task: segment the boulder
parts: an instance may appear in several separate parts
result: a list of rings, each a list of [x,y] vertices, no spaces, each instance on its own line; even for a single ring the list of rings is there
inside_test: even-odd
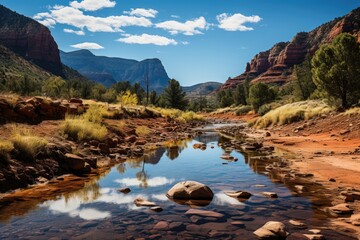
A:
[[[276,193],[272,192],[262,192],[261,194],[267,197],[272,198],[278,198],[278,195]]]
[[[174,199],[189,200],[212,200],[214,194],[213,193],[211,189],[207,186],[201,183],[194,181],[183,181],[185,182],[180,182],[175,185],[167,192],[167,196],[170,198]]]
[[[231,197],[238,198],[249,199],[252,195],[251,193],[244,191],[237,191],[235,192],[225,192],[225,194]]]
[[[289,234],[286,230],[286,228],[284,224],[280,222],[274,221],[270,221],[268,222],[260,228],[255,231],[254,234],[260,239],[272,239],[277,240],[277,239],[281,240],[282,239],[286,239],[286,238]]]
[[[123,189],[119,189],[118,192],[120,192],[126,194],[132,191],[131,190],[130,188],[121,188]]]
[[[73,154],[67,153],[65,155],[65,161],[67,165],[71,170],[78,171],[82,171],[84,169],[85,165],[85,160],[81,157]]]

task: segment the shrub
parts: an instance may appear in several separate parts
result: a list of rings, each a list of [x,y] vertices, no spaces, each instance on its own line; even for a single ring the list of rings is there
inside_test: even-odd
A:
[[[276,99],[276,93],[274,89],[263,83],[256,83],[250,87],[249,97],[248,101],[253,107],[256,112],[257,112],[260,107],[261,106],[267,103],[269,103]]]
[[[80,117],[66,117],[65,121],[62,127],[65,134],[70,138],[74,140],[78,140],[91,139],[100,140],[100,141],[104,139],[107,133],[107,129],[99,123],[95,122],[92,122],[87,119]]]
[[[5,161],[6,162],[8,161],[10,157],[10,153],[14,148],[12,142],[4,140],[0,141],[0,160],[1,162]]]
[[[11,141],[17,154],[19,159],[26,160],[34,160],[37,153],[43,149],[47,144],[47,142],[44,138],[36,136],[28,129],[20,127],[15,126],[12,128],[12,132]]]
[[[133,105],[137,105],[138,103],[138,98],[136,94],[134,93],[132,93],[128,90],[124,92],[121,92],[117,97],[117,101],[123,106]]]
[[[242,106],[236,110],[235,113],[236,116],[244,115],[249,113],[252,109],[252,107],[250,106]]]
[[[145,136],[149,134],[151,132],[149,128],[145,126],[140,126],[136,127],[136,131],[135,129],[137,135],[140,136]]]
[[[265,115],[265,114],[271,110],[271,105],[269,104],[265,104],[261,106],[258,110],[258,114],[261,116]]]
[[[343,115],[351,116],[359,114],[360,116],[360,107],[355,107],[350,109],[348,109],[345,113],[344,111]]]
[[[290,123],[302,120],[306,120],[319,115],[328,113],[334,109],[324,102],[311,100],[312,101],[305,101],[288,104],[282,106],[270,111],[256,121],[255,126],[262,128],[268,126],[278,124],[276,125],[281,125]]]

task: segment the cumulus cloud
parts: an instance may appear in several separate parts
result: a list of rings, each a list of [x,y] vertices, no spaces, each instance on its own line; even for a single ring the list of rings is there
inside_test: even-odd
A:
[[[78,30],[78,31],[70,29],[66,29],[65,27],[64,32],[69,33],[73,33],[77,35],[85,35],[85,32],[82,30]]]
[[[217,16],[217,19],[219,23],[219,28],[223,29],[227,31],[248,31],[255,30],[251,27],[248,27],[243,24],[250,23],[256,23],[262,20],[259,16],[255,15],[249,16],[245,16],[239,13],[231,15],[226,14],[228,13],[224,13]]]
[[[103,49],[104,47],[96,43],[86,42],[82,42],[84,43],[74,44],[76,45],[71,45],[71,47],[81,49],[89,49],[94,50]]]
[[[126,43],[131,44],[152,44],[160,46],[175,45],[179,44],[173,39],[172,39],[157,35],[151,35],[147,34],[137,35],[123,34],[124,37],[117,40],[117,41]]]
[[[70,2],[70,6],[74,8],[81,9],[88,11],[95,11],[104,8],[111,8],[115,6],[116,4],[116,2],[115,1],[107,0],[84,0],[80,2],[74,1]]]
[[[138,26],[147,27],[152,26],[151,21],[144,17],[128,16],[122,15],[118,16],[98,17],[84,14],[81,10],[72,7],[66,6],[55,6],[47,13],[39,13],[34,16],[34,19],[38,20],[41,23],[47,23],[46,26],[51,27],[57,23],[65,24],[82,29],[87,28],[91,32],[123,32],[122,27],[133,26]]]
[[[131,11],[124,11],[125,14],[128,14],[133,16],[137,16],[151,18],[155,18],[158,13],[158,11],[153,9],[149,9],[139,8],[133,9],[132,7]]]
[[[176,180],[174,179],[169,179],[165,177],[155,177],[153,178],[149,178],[147,181],[148,187],[155,187],[170,184],[174,182]],[[121,179],[114,180],[116,181],[115,182],[119,183],[126,186],[140,186],[142,183],[139,179],[135,178],[125,178]]]
[[[197,34],[201,34],[203,33],[199,30],[205,30],[209,27],[204,17],[200,17],[196,19],[191,21],[191,20],[187,21],[184,23],[177,21],[174,20],[166,21],[156,24],[156,28],[160,28],[168,31],[173,35],[175,35],[181,33],[185,35],[189,35],[189,36]]]

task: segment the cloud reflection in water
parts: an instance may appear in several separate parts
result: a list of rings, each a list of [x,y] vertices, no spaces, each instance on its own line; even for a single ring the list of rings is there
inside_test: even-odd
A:
[[[169,179],[165,177],[153,177],[155,178],[151,178],[147,179],[147,187],[156,187],[164,185],[173,183],[176,180],[174,179]],[[135,178],[125,178],[121,179],[118,179],[114,181],[121,184],[129,187],[132,186],[140,186],[142,183],[139,179]]]

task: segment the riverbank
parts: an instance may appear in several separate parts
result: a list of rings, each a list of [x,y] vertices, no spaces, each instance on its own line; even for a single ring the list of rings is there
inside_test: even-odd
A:
[[[264,129],[243,128],[237,129],[223,130],[223,132],[241,138],[249,138],[262,143],[265,148],[271,147],[275,147],[274,155],[282,157],[288,163],[281,170],[280,178],[293,178],[296,176],[310,176],[310,181],[320,184],[328,191],[328,196],[332,206],[345,203],[348,204],[354,216],[360,212],[360,183],[359,179],[360,173],[360,115],[331,114],[305,121]],[[350,223],[350,218],[351,214],[338,214],[335,219],[330,217],[332,227],[341,232],[351,231],[354,236],[360,236],[360,227]],[[226,117],[226,119],[231,119],[236,122],[241,121],[247,121],[256,117],[253,115]],[[218,120],[224,118],[223,114],[219,115],[213,115],[210,117]]]

